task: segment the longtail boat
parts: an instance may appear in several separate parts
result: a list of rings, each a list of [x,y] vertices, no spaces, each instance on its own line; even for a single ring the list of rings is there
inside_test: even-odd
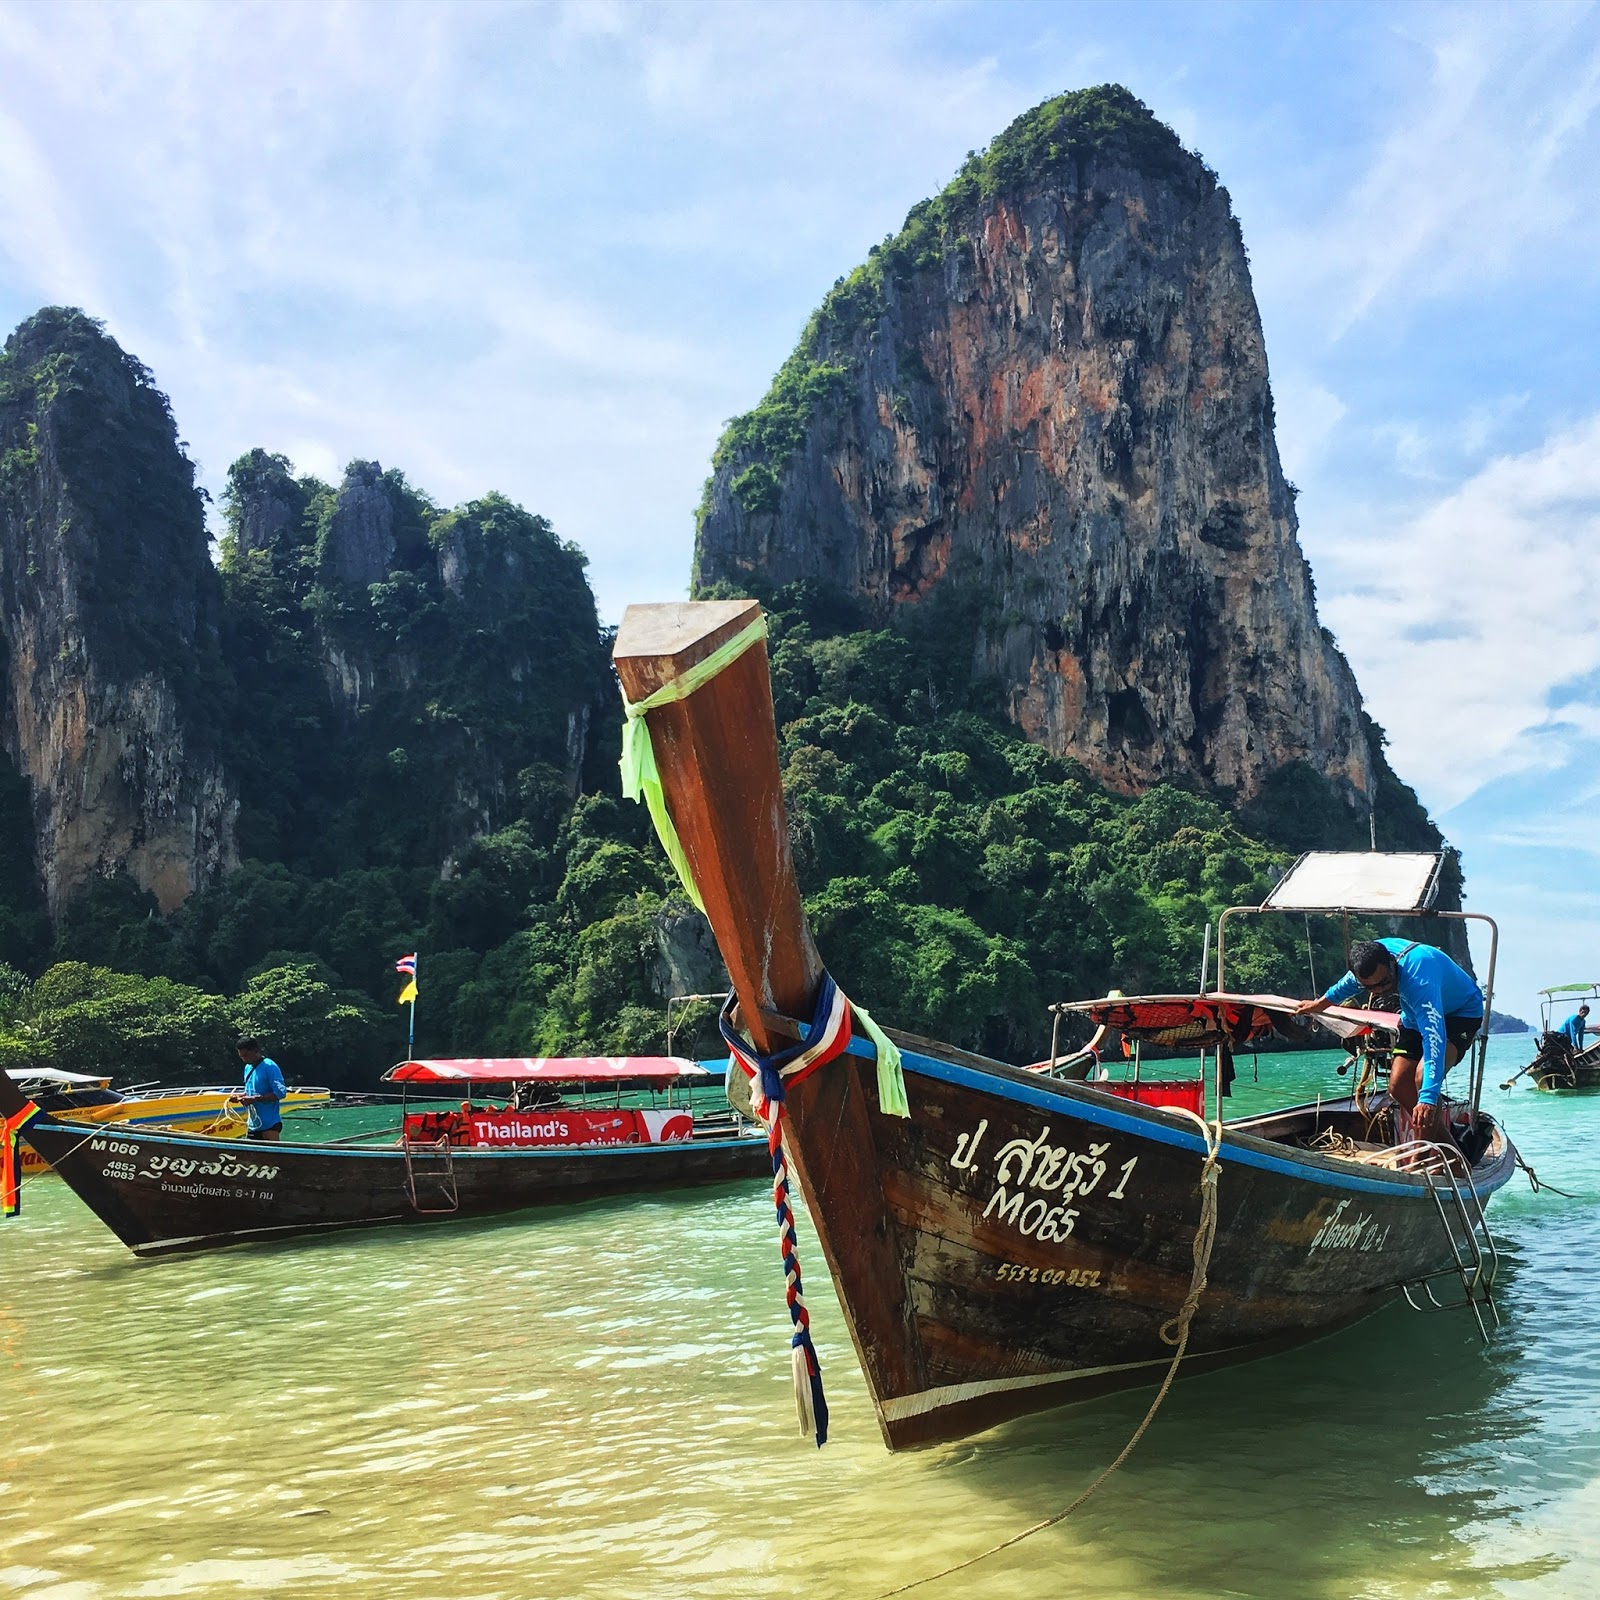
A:
[[[398,1126],[327,1142],[238,1142],[142,1125],[103,1125],[42,1112],[0,1073],[0,1109],[14,1206],[18,1137],[32,1145],[111,1231],[140,1257],[357,1228],[493,1217],[548,1203],[749,1178],[767,1170],[766,1144],[730,1107],[699,1107],[675,1093],[716,1082],[708,1068],[683,1058],[623,1058],[526,1058],[406,1062],[384,1075],[406,1095],[423,1090],[430,1100],[467,1095],[458,1105],[413,1110],[403,1097]],[[503,1106],[479,1100],[491,1086],[511,1089]],[[652,1091],[649,1105],[624,1104],[624,1092]]]
[[[624,787],[647,802],[688,891],[708,916],[733,982],[724,1031],[768,1130],[792,1322],[797,1405],[820,1444],[827,1424],[788,1202],[790,1170],[798,1177],[889,1449],[961,1438],[1011,1418],[1109,1390],[1159,1382],[1182,1354],[1186,1373],[1264,1355],[1356,1321],[1402,1293],[1425,1309],[1447,1282],[1485,1323],[1496,1261],[1481,1206],[1512,1175],[1517,1153],[1479,1106],[1484,1055],[1473,1064],[1471,1102],[1457,1109],[1466,1147],[1396,1142],[1395,1118],[1363,1093],[1222,1124],[1181,1105],[1156,1105],[877,1026],[827,975],[807,923],[791,856],[760,606],[724,600],[628,608],[613,653],[626,704]],[[1292,1001],[1227,994],[1222,969],[1227,918],[1255,909],[1461,916],[1433,910],[1438,859],[1320,853],[1303,859],[1262,907],[1231,909],[1217,925],[1217,991],[1189,997],[1108,998],[1126,1029],[1188,1027],[1214,1060],[1213,1109],[1231,1051],[1277,1019],[1298,1028]],[[1345,1022],[1378,1038],[1387,1017]]]
[[[22,1095],[46,1111],[97,1123],[158,1124],[225,1138],[241,1138],[247,1128],[244,1108],[237,1102],[237,1088],[213,1086],[141,1086],[130,1089],[115,1089],[109,1076],[78,1073],[53,1068],[29,1070],[16,1078]],[[291,1114],[328,1106],[332,1095],[326,1088],[296,1087],[288,1089],[281,1106]],[[30,1177],[51,1171],[48,1163],[30,1146],[24,1145],[21,1158],[21,1176]]]
[[[1577,1047],[1555,1023],[1555,1010],[1558,1005],[1600,1004],[1600,983],[1569,983],[1541,990],[1541,1027],[1534,1059],[1506,1084],[1525,1074],[1529,1074],[1540,1090],[1555,1092],[1600,1088],[1600,1038],[1582,1048]],[[1593,1029],[1600,1035],[1600,1021]]]

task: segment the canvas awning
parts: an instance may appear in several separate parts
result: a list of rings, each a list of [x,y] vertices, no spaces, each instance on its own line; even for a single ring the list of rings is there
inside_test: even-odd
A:
[[[438,1085],[537,1083],[553,1085],[604,1085],[620,1087],[655,1087],[712,1082],[713,1071],[688,1058],[642,1056],[614,1058],[477,1058],[406,1061],[384,1073],[384,1082]]]
[[[1600,983],[1588,983],[1578,982],[1553,986],[1539,991],[1539,995],[1552,997],[1560,995],[1595,995],[1600,992]]]
[[[1297,1000],[1279,996],[1218,993],[1209,995],[1109,997],[1068,1004],[1061,1009],[1081,1013],[1096,1023],[1117,1029],[1130,1037],[1159,1045],[1208,1049],[1225,1043],[1236,1049],[1274,1033],[1290,1039],[1303,1040],[1310,1037],[1310,1024],[1316,1024],[1344,1039],[1372,1029],[1391,1031],[1399,1027],[1399,1018],[1393,1014],[1339,1007],[1311,1016],[1296,1015]]]
[[[93,1087],[104,1088],[110,1085],[111,1077],[70,1072],[62,1069],[42,1068],[6,1069],[7,1076],[20,1086],[26,1084],[47,1084],[61,1088],[76,1089]]]
[[[1366,851],[1314,851],[1303,854],[1262,903],[1262,910],[1388,914],[1424,911],[1433,906],[1443,854]]]

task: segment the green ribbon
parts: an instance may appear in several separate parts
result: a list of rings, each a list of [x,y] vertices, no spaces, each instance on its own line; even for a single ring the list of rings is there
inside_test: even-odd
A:
[[[624,699],[625,719],[620,767],[623,794],[629,799],[645,801],[661,844],[694,906],[704,913],[706,907],[666,804],[645,714],[649,711],[684,699],[712,679],[768,633],[764,615],[758,618],[681,675],[636,703]]]
[[[767,634],[766,617],[761,616],[678,677],[636,703],[624,698],[625,720],[620,768],[624,796],[646,804],[661,844],[693,904],[704,914],[705,906],[665,800],[646,714],[653,709],[683,700],[722,671]],[[876,1048],[880,1105],[884,1113],[908,1118],[910,1113],[905,1090],[900,1050],[864,1008],[852,999],[853,1015]]]
[[[900,1049],[859,1003],[852,999],[850,1003],[854,1017],[877,1049],[877,1073],[880,1108],[886,1114],[909,1118],[910,1112],[905,1090]]]

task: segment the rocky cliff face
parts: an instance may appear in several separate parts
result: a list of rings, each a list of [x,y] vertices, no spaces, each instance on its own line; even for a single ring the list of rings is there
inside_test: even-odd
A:
[[[1126,791],[1178,777],[1250,799],[1272,771],[1303,759],[1354,803],[1371,792],[1378,760],[1363,730],[1359,692],[1346,662],[1318,623],[1310,574],[1297,542],[1294,498],[1277,458],[1266,356],[1240,229],[1216,177],[1124,89],[1108,88],[1060,97],[1023,117],[827,298],[760,408],[732,423],[718,450],[699,523],[696,582],[776,585],[804,579],[865,599],[883,616],[941,599],[977,625],[949,643],[1004,686],[1012,717],[1030,737]]]
[[[82,313],[49,308],[22,324],[0,353],[0,744],[30,785],[37,862],[52,913],[96,875],[125,869],[168,910],[235,861],[236,792],[216,755],[214,686],[225,676],[217,643],[218,583],[209,556],[202,506],[166,404],[147,371]]]
[[[322,772],[330,738],[341,743],[337,771],[324,774],[330,787],[394,789],[396,774],[436,826],[427,848],[445,862],[471,839],[508,821],[532,769],[559,774],[569,793],[576,793],[592,751],[588,730],[596,704],[609,704],[610,685],[581,554],[557,541],[548,523],[495,495],[443,513],[395,471],[369,461],[352,461],[338,487],[294,477],[287,459],[256,449],[234,463],[224,501],[228,522],[223,564],[231,592],[252,609],[261,602],[252,584],[266,578],[276,587],[263,612],[290,619],[307,664],[313,663],[326,691],[319,706],[306,706],[303,688],[295,695],[302,720],[330,724],[310,741],[295,736],[275,761],[302,776]]]

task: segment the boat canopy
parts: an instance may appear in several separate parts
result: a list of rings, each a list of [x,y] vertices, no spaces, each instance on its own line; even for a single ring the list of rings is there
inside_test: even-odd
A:
[[[711,1082],[713,1071],[686,1057],[632,1057],[546,1058],[483,1058],[406,1061],[384,1073],[384,1081],[412,1084],[460,1085],[533,1082],[554,1085],[604,1085],[618,1087],[654,1087]]]
[[[55,1068],[5,1069],[8,1075],[16,1084],[47,1084],[63,1088],[108,1088],[112,1079],[108,1076],[82,1074]]]
[[[1211,1048],[1225,1044],[1236,1049],[1275,1032],[1292,1039],[1307,1039],[1312,1021],[1343,1039],[1377,1030],[1393,1031],[1399,1027],[1398,1015],[1336,1006],[1310,1017],[1295,1014],[1299,1001],[1279,996],[1214,993],[1205,995],[1113,997],[1067,1004],[1061,1009],[1085,1014],[1094,1023],[1115,1028],[1133,1038],[1160,1045]]]
[[[1600,994],[1600,982],[1592,983],[1577,982],[1553,986],[1539,991],[1542,996],[1577,995],[1593,995]]]
[[[1281,911],[1397,913],[1426,911],[1436,898],[1443,853],[1411,853],[1368,851],[1314,851],[1303,854],[1266,898],[1260,909]]]

